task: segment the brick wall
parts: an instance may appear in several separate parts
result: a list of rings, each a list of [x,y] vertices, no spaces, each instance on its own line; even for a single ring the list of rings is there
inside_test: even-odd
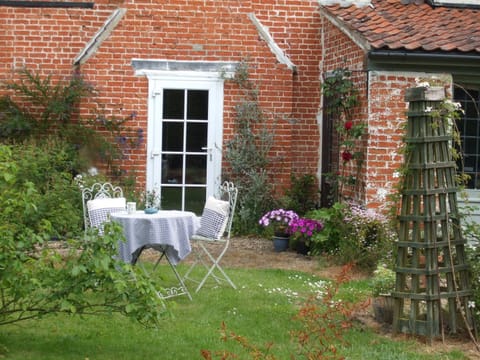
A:
[[[403,164],[404,159],[402,154],[404,129],[407,119],[406,112],[409,104],[405,100],[405,90],[416,86],[416,80],[433,77],[440,78],[445,78],[444,74],[413,72],[381,72],[371,71],[369,75],[369,115],[368,119],[369,137],[368,141],[366,170],[367,172],[366,203],[370,207],[388,211],[391,206],[389,202],[389,195],[395,192],[399,174],[398,170]]]
[[[363,122],[367,125],[367,132],[362,144],[358,149],[363,152],[365,161],[359,174],[350,164],[346,170],[346,175],[353,175],[357,177],[357,183],[355,187],[346,187],[343,194],[357,200],[371,208],[387,211],[391,208],[390,195],[396,192],[395,187],[398,183],[398,170],[403,163],[403,156],[400,150],[403,145],[404,126],[407,120],[406,113],[408,106],[404,99],[405,89],[416,86],[416,79],[432,77],[443,78],[442,74],[409,72],[389,72],[367,71],[365,63],[365,55],[359,46],[326,19],[322,19],[322,30],[324,46],[323,55],[320,65],[323,76],[337,68],[347,68],[352,70],[352,78],[356,83],[360,92],[360,100],[361,104],[355,112],[354,121]],[[340,155],[338,153],[338,163],[341,164]]]
[[[292,165],[296,171],[306,172],[315,171],[318,160],[318,130],[316,124],[319,97],[318,46],[318,20],[316,1],[253,1],[219,0],[210,3],[200,0],[159,1],[155,0],[96,0],[94,9],[67,9],[0,7],[0,27],[4,30],[0,36],[0,45],[6,50],[0,56],[0,81],[11,80],[16,77],[15,71],[23,67],[60,78],[68,77],[75,71],[72,65],[75,58],[118,6],[128,9],[126,14],[109,38],[105,40],[95,54],[77,69],[98,91],[96,99],[87,99],[83,105],[82,116],[91,116],[100,109],[106,117],[129,118],[125,126],[146,131],[148,87],[147,78],[135,76],[131,63],[132,58],[153,59],[213,61],[240,61],[247,58],[252,65],[252,79],[258,82],[261,90],[260,99],[267,113],[275,115],[277,140],[274,151],[279,163],[272,165],[280,188],[288,186]],[[267,27],[276,42],[299,68],[295,76],[286,66],[279,63],[248,18],[251,11]],[[129,150],[124,156],[122,167],[127,173],[135,173],[140,183],[145,181],[145,163],[146,143],[139,148]],[[224,136],[226,141],[232,135],[233,108],[239,97],[233,85],[226,83],[225,88]]]
[[[17,76],[15,72],[23,67],[59,78],[66,78],[78,70],[98,91],[97,97],[86,100],[82,105],[82,116],[96,116],[100,110],[107,117],[128,118],[127,126],[133,131],[142,130],[146,140],[148,85],[147,77],[135,76],[131,62],[133,58],[152,59],[238,62],[247,58],[251,66],[251,77],[260,87],[260,102],[275,125],[276,141],[272,154],[276,160],[270,168],[280,191],[289,185],[291,173],[319,173],[321,149],[320,129],[322,116],[321,79],[330,72],[341,67],[350,69],[359,87],[361,104],[353,121],[368,123],[368,134],[360,146],[366,160],[359,174],[353,169],[347,169],[358,177],[358,185],[346,193],[373,207],[381,207],[396,181],[395,172],[403,159],[397,150],[401,145],[401,131],[407,105],[403,99],[404,89],[414,85],[414,79],[423,74],[412,74],[367,72],[365,68],[365,53],[343,33],[317,12],[317,1],[301,0],[275,0],[253,1],[219,0],[211,5],[202,0],[161,1],[157,0],[96,0],[94,9],[72,9],[0,7],[0,44],[5,51],[0,52],[0,81],[11,80]],[[127,8],[126,14],[109,38],[105,40],[95,54],[77,69],[73,68],[73,61],[118,6]],[[144,184],[146,176],[146,142],[139,147],[126,149],[121,166],[124,174],[135,174],[139,183]],[[248,17],[252,11],[268,30],[275,41],[296,66],[296,73],[279,63]],[[241,96],[235,84],[226,81],[224,97],[224,142],[234,135],[234,107]]]

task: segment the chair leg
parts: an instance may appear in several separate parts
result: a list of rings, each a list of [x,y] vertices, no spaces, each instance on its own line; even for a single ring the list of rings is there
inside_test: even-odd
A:
[[[185,274],[184,273],[183,279],[184,281],[187,280],[187,279],[197,283],[200,282],[190,277],[190,274],[197,265],[200,264],[201,264],[208,272],[209,268],[203,259],[199,251],[195,251],[195,253],[193,254],[195,258],[193,262]]]
[[[213,273],[216,268],[223,276],[224,280],[228,282],[234,289],[237,289],[235,285],[225,272],[221,267],[219,263],[228,248],[224,249],[216,259],[208,252],[202,243],[199,244],[203,251],[212,262],[213,265],[208,269],[207,274],[203,278],[197,287],[195,291],[196,293],[202,288],[209,276],[212,276],[218,282],[219,278]]]

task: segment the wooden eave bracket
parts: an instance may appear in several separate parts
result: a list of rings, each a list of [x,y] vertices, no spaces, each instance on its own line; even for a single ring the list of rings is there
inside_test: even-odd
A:
[[[93,55],[94,55],[103,42],[103,41],[107,39],[126,13],[126,8],[117,8],[110,16],[105,22],[101,28],[93,37],[84,48],[76,57],[74,60],[74,65],[80,65],[84,63]]]
[[[288,58],[283,51],[277,44],[269,32],[267,27],[262,24],[255,15],[254,13],[249,13],[248,16],[257,29],[260,36],[267,44],[271,51],[276,57],[278,61],[282,64],[286,65],[289,69],[296,73],[297,69],[296,65]]]

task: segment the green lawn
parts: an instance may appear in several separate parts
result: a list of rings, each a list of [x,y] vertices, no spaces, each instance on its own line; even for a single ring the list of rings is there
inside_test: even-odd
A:
[[[240,289],[236,290],[226,287],[217,287],[210,283],[197,294],[193,294],[193,302],[184,296],[171,301],[171,316],[165,319],[160,329],[147,329],[119,315],[95,317],[51,316],[38,320],[3,326],[0,335],[0,358],[25,360],[32,359],[91,359],[133,360],[138,359],[202,359],[200,352],[204,348],[212,351],[227,349],[239,355],[239,359],[250,359],[235,342],[222,343],[219,330],[223,321],[229,330],[246,337],[251,344],[262,346],[273,341],[272,353],[279,359],[289,359],[295,352],[295,346],[288,332],[299,324],[291,319],[298,312],[298,307],[309,294],[324,289],[325,282],[321,279],[300,272],[277,270],[253,270],[233,269],[228,272]],[[347,345],[336,344],[347,359],[468,359],[457,351],[446,353],[432,352],[431,348],[414,341],[394,341],[376,334],[359,323],[346,335]],[[341,295],[360,299],[369,295],[368,280],[349,282],[342,291]],[[171,280],[167,275],[165,281]]]

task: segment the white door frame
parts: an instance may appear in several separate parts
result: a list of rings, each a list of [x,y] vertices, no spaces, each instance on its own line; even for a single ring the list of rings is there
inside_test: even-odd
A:
[[[148,106],[147,147],[147,166],[146,189],[153,189],[157,184],[161,183],[160,172],[155,170],[159,165],[161,170],[161,160],[159,156],[155,156],[162,150],[158,148],[161,141],[161,129],[156,128],[162,123],[155,121],[156,113],[162,109],[162,96],[158,96],[163,88],[196,89],[209,90],[209,100],[208,141],[207,147],[209,155],[207,159],[207,196],[213,195],[221,180],[222,149],[223,133],[223,89],[224,81],[219,73],[190,71],[160,71],[154,70],[146,72],[149,87]]]

